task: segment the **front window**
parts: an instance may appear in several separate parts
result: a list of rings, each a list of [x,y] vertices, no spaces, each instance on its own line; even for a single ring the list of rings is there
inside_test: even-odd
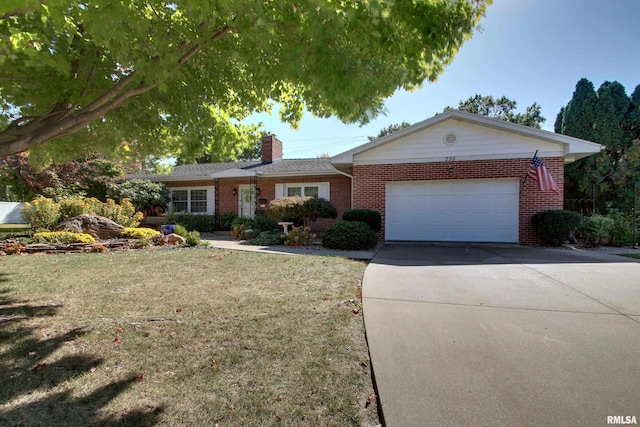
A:
[[[188,212],[188,190],[175,190],[170,194],[172,195],[171,200],[172,204],[172,208],[174,212]]]
[[[190,205],[190,213],[207,213],[207,189],[198,189],[196,190],[191,190]]]
[[[287,196],[291,197],[292,196],[302,196],[302,195],[310,197],[319,197],[319,188],[316,184],[311,186],[293,186],[287,187]]]
[[[208,190],[205,188],[185,188],[183,189],[171,189],[171,211],[179,213],[208,213]]]

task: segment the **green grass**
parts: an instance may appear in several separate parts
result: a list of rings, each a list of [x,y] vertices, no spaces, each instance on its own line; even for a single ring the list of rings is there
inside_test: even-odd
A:
[[[622,256],[638,259],[640,259],[640,254],[634,253],[627,253],[625,254],[619,254]]]
[[[343,302],[357,297],[365,264],[351,260],[308,256],[286,256],[206,249],[155,250],[94,254],[11,256],[0,258],[0,422],[4,425],[211,425],[358,425],[377,422],[363,324],[358,305]]]

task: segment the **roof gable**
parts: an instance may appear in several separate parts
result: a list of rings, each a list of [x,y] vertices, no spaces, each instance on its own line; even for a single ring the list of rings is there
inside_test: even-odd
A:
[[[350,150],[332,157],[331,162],[337,167],[355,164],[370,164],[439,161],[453,157],[457,160],[474,160],[502,158],[519,158],[532,156],[537,149],[541,157],[563,156],[567,163],[600,151],[602,146],[595,143],[538,129],[460,111],[451,110]]]

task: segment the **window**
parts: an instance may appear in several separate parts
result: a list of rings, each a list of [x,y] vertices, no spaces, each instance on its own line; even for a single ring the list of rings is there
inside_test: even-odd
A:
[[[312,186],[287,186],[287,196],[300,196],[304,194],[304,196],[313,197],[319,197],[319,187],[316,185]]]
[[[183,188],[179,189],[171,189],[171,210],[175,212],[186,213],[205,213],[213,211],[213,207],[209,206],[213,199],[210,192],[213,189],[203,188]]]
[[[171,196],[172,210],[176,212],[188,212],[188,190],[173,190]]]
[[[207,213],[207,189],[198,189],[196,190],[191,190],[191,196],[190,201],[191,205],[190,213]]]

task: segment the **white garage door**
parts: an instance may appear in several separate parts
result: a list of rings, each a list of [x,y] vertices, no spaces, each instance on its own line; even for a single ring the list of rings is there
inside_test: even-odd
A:
[[[518,242],[518,222],[519,184],[518,180],[477,180],[393,182],[386,184],[386,205],[385,236],[387,240],[426,241],[504,242]]]

